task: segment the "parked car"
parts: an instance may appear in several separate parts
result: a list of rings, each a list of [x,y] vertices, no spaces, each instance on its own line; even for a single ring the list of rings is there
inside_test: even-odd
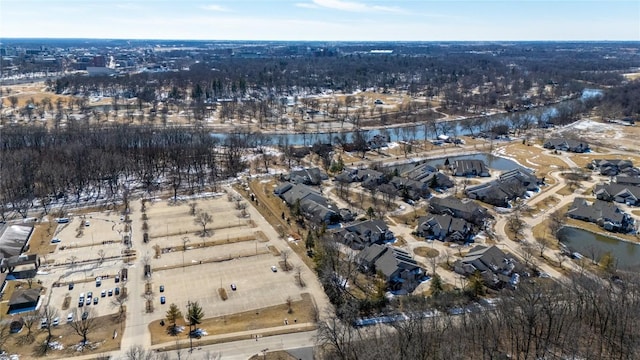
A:
[[[91,305],[91,298],[87,298],[86,301],[86,303],[84,304],[88,305],[86,306]]]
[[[73,322],[74,315],[73,313],[69,313],[67,317],[67,322],[70,323],[68,322]]]
[[[271,266],[271,271],[273,272],[277,272],[277,267],[275,266]]]
[[[100,287],[101,286],[101,282],[102,278],[101,277],[97,277],[96,280],[96,287]]]
[[[52,324],[54,326],[58,326],[59,324],[59,317],[57,317],[53,319]]]
[[[68,286],[68,290],[73,290],[74,286],[74,283],[69,283]]]
[[[91,299],[93,296],[93,294],[90,290],[87,294],[87,299]]]
[[[114,290],[110,289],[108,291],[108,296],[112,296],[113,295],[113,291]]]
[[[62,241],[58,238],[53,238],[51,241],[51,243],[59,243]]]
[[[119,287],[117,287],[114,289],[114,293],[116,296],[120,294],[120,290]]]
[[[101,297],[106,297],[106,290],[103,290],[101,293]]]
[[[233,291],[236,291],[237,289],[236,285],[235,285],[233,282],[230,286]]]
[[[96,296],[93,300],[93,304],[95,305],[98,304],[99,300],[98,296],[97,298]]]
[[[161,296],[160,298],[160,302],[161,304],[165,304],[166,303],[166,299],[165,296]]]
[[[47,328],[48,322],[47,324],[47,320],[46,318],[42,318],[41,320],[41,324],[40,327],[43,328]]]
[[[81,318],[83,320],[87,320],[88,316],[88,312],[83,312]]]
[[[162,285],[160,285],[159,290],[161,293],[164,292],[164,286]]]

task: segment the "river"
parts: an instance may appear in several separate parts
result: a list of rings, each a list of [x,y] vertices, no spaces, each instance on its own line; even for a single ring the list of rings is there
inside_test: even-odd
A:
[[[549,105],[515,113],[501,113],[482,117],[487,121],[491,121],[493,125],[509,124],[512,117],[519,116],[532,116],[532,123],[537,123],[539,119],[545,121],[557,114],[559,106],[568,102],[576,102],[602,95],[602,91],[597,89],[584,89],[581,97],[577,99],[563,101],[560,103]],[[338,138],[344,142],[352,142],[355,132],[353,131],[342,132],[320,133],[316,132],[302,133],[278,134],[267,134],[273,145],[284,144],[298,146],[304,146],[311,145],[318,142],[325,143],[335,143]],[[430,129],[423,124],[413,124],[396,127],[383,129],[372,129],[363,131],[369,139],[377,135],[384,134],[389,136],[391,142],[396,142],[408,139],[431,139],[436,136]],[[469,130],[461,126],[461,121],[466,119],[448,120],[454,127],[448,135],[471,135]],[[223,133],[214,132],[210,134],[217,138],[224,139],[227,134]]]

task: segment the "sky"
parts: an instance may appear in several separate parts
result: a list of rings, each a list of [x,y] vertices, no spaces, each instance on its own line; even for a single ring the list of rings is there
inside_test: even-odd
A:
[[[640,41],[640,0],[557,0],[553,1],[521,0],[486,1],[482,0],[232,0],[129,0],[0,0],[0,38],[80,38],[147,39],[238,40],[292,40],[343,41],[487,41],[568,40],[621,40]]]

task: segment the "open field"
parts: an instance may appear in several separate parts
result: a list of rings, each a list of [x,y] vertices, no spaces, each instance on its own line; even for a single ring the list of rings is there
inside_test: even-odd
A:
[[[210,335],[214,335],[227,334],[280,326],[284,324],[285,318],[290,325],[302,324],[315,322],[316,316],[316,310],[312,300],[309,294],[301,294],[301,297],[291,303],[291,312],[289,312],[289,306],[284,301],[279,304],[266,307],[256,308],[249,311],[238,312],[229,315],[221,316],[206,317],[198,327],[205,330]],[[167,329],[168,323],[162,326],[159,321],[155,321],[149,324],[149,328],[152,338],[152,344],[164,343],[181,339],[188,339],[186,332],[177,336],[168,335]],[[202,342],[206,342],[206,338],[201,341],[194,339],[194,344],[203,345]],[[184,321],[180,321],[176,324],[188,327]]]

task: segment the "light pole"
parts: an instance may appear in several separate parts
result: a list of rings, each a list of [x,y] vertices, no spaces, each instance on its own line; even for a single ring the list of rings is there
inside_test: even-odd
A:
[[[184,273],[185,264],[185,260],[184,255],[186,251],[186,245],[189,241],[190,242],[189,238],[186,236],[182,238],[183,246],[183,271]]]
[[[266,360],[267,351],[270,349],[266,348],[264,349],[261,350],[261,351],[263,354],[263,358]]]

